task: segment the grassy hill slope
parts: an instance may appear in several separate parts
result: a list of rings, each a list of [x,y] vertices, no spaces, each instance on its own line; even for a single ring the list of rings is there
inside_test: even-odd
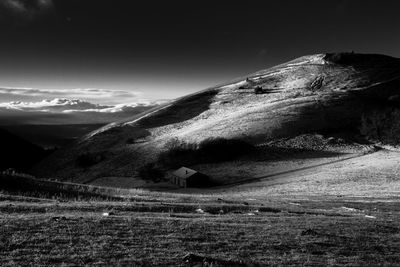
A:
[[[198,143],[208,138],[219,137],[230,139],[241,139],[253,144],[259,144],[279,138],[295,136],[309,132],[345,130],[358,127],[361,117],[365,112],[386,104],[395,96],[400,94],[400,60],[386,56],[343,53],[341,54],[320,54],[302,57],[284,64],[265,70],[260,71],[242,78],[180,98],[127,121],[111,124],[91,133],[67,149],[61,150],[35,168],[35,172],[41,176],[78,177],[130,176],[135,175],[137,169],[146,163],[154,161],[165,148],[165,144],[174,139],[191,143]],[[93,158],[91,166],[79,166],[79,159],[83,155],[88,155]],[[257,85],[265,89],[263,94],[255,94],[254,89]]]

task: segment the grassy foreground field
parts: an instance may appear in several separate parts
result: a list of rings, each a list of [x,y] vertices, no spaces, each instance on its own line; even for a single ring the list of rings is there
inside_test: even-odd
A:
[[[250,182],[205,189],[173,189],[161,192],[142,189],[119,189],[50,181],[41,181],[26,177],[6,176],[0,177],[0,235],[0,266],[212,266],[400,266],[400,180],[398,175],[400,160],[398,151],[381,150],[349,157],[345,160],[334,160],[329,163],[312,160],[313,167],[303,167],[295,162],[293,170],[258,177]],[[257,164],[263,171],[267,168]]]
[[[210,196],[188,197],[182,194],[160,194],[160,197],[142,195],[123,201],[114,202],[104,201],[87,201],[65,202],[35,198],[15,197],[5,193],[1,195],[0,210],[0,266],[62,265],[67,266],[85,265],[108,266],[112,265],[121,266],[267,266],[272,265],[291,266],[397,266],[400,262],[400,199],[344,198],[306,198],[293,201],[273,198],[255,201],[251,199],[225,199]]]

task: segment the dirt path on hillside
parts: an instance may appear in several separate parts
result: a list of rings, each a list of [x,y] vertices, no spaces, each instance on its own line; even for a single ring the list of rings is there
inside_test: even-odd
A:
[[[298,174],[303,176],[314,171],[324,167],[338,163],[347,161],[358,158],[365,157],[382,150],[381,148],[376,147],[376,149],[368,153],[359,154],[344,158],[314,165],[299,168],[266,175],[255,177],[250,178],[239,181],[226,184],[222,186],[216,187],[212,189],[224,189],[246,184],[257,182],[263,182],[263,186],[273,185],[286,183],[296,178]]]

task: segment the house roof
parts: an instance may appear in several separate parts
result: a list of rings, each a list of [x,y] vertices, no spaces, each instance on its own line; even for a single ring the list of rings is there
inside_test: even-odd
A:
[[[174,175],[180,178],[186,179],[192,176],[198,172],[192,169],[186,167],[182,167],[172,173]]]

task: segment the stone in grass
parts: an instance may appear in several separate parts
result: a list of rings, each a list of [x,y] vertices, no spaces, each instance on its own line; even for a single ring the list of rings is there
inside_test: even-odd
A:
[[[204,210],[203,210],[199,208],[197,210],[196,208],[196,213],[204,214],[205,213]]]
[[[116,214],[113,212],[103,212],[102,215],[104,217],[112,216]]]
[[[309,229],[302,231],[301,234],[302,236],[309,235],[313,236],[317,236],[319,234],[314,230],[309,228]]]

